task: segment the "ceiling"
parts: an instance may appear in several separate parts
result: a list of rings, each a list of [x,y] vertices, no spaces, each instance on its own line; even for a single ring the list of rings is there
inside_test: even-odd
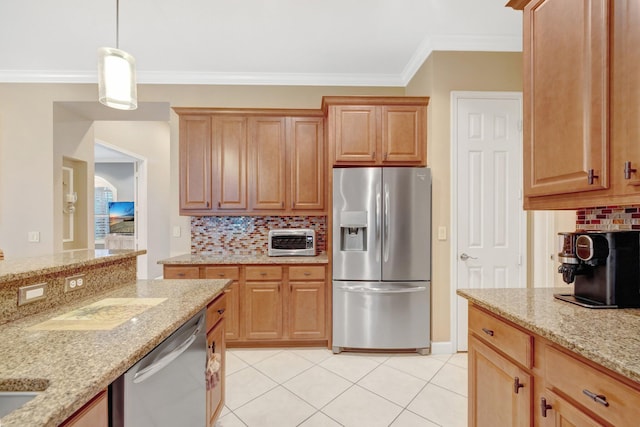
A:
[[[54,82],[97,83],[97,49],[103,46],[116,47],[116,33],[119,33],[119,47],[136,57],[139,83],[177,84],[232,84],[405,86],[431,52],[437,50],[520,51],[522,43],[522,14],[504,6],[507,0],[162,0],[119,0],[119,25],[116,25],[116,0],[0,0],[0,82]]]

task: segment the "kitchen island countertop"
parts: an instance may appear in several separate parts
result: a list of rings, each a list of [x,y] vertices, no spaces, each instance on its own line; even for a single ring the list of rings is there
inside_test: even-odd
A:
[[[57,426],[122,374],[181,325],[196,314],[225,289],[230,280],[140,280],[136,282],[84,300],[67,304],[2,325],[0,332],[0,389],[6,391],[43,390],[40,394],[21,408],[0,419],[1,427]],[[35,326],[54,317],[106,298],[161,298],[165,300],[137,314],[132,318],[109,330],[32,330]]]
[[[472,303],[512,322],[538,335],[562,346],[586,358],[634,381],[640,383],[640,309],[589,309],[553,298],[553,293],[572,293],[572,288],[560,288],[496,289],[459,289],[457,293]]]
[[[265,254],[246,255],[224,254],[210,254],[204,253],[180,255],[158,261],[158,264],[171,265],[225,264],[328,264],[328,255],[324,252],[316,256],[269,256]]]

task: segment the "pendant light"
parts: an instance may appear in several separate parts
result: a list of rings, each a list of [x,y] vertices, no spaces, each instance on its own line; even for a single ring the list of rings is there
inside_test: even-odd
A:
[[[133,56],[124,51],[119,49],[119,0],[116,0],[116,48],[104,47],[98,49],[98,70],[99,102],[109,107],[124,110],[135,110],[137,107],[137,92],[136,81],[135,60]]]

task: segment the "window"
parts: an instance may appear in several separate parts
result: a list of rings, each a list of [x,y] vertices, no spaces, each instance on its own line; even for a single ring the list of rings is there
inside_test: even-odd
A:
[[[108,207],[110,202],[117,200],[117,189],[110,182],[103,178],[95,175],[94,186],[94,239],[96,244],[103,244],[105,236],[109,233],[109,214]]]

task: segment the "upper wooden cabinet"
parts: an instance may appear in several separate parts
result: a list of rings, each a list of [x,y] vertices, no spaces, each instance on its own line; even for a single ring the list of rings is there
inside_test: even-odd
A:
[[[321,110],[256,110],[234,109],[174,108],[180,118],[180,214],[193,216],[202,215],[281,215],[322,214],[325,209],[325,168],[324,121]]]
[[[424,97],[324,97],[322,107],[327,119],[328,142],[333,165],[426,165],[426,144],[427,138],[426,123],[428,98]]]
[[[524,179],[525,209],[574,209],[587,206],[637,203],[640,192],[640,146],[636,142],[640,136],[640,125],[637,119],[640,109],[640,56],[637,48],[640,38],[640,5],[634,0],[533,0],[524,5]],[[524,1],[511,1],[519,6]]]

